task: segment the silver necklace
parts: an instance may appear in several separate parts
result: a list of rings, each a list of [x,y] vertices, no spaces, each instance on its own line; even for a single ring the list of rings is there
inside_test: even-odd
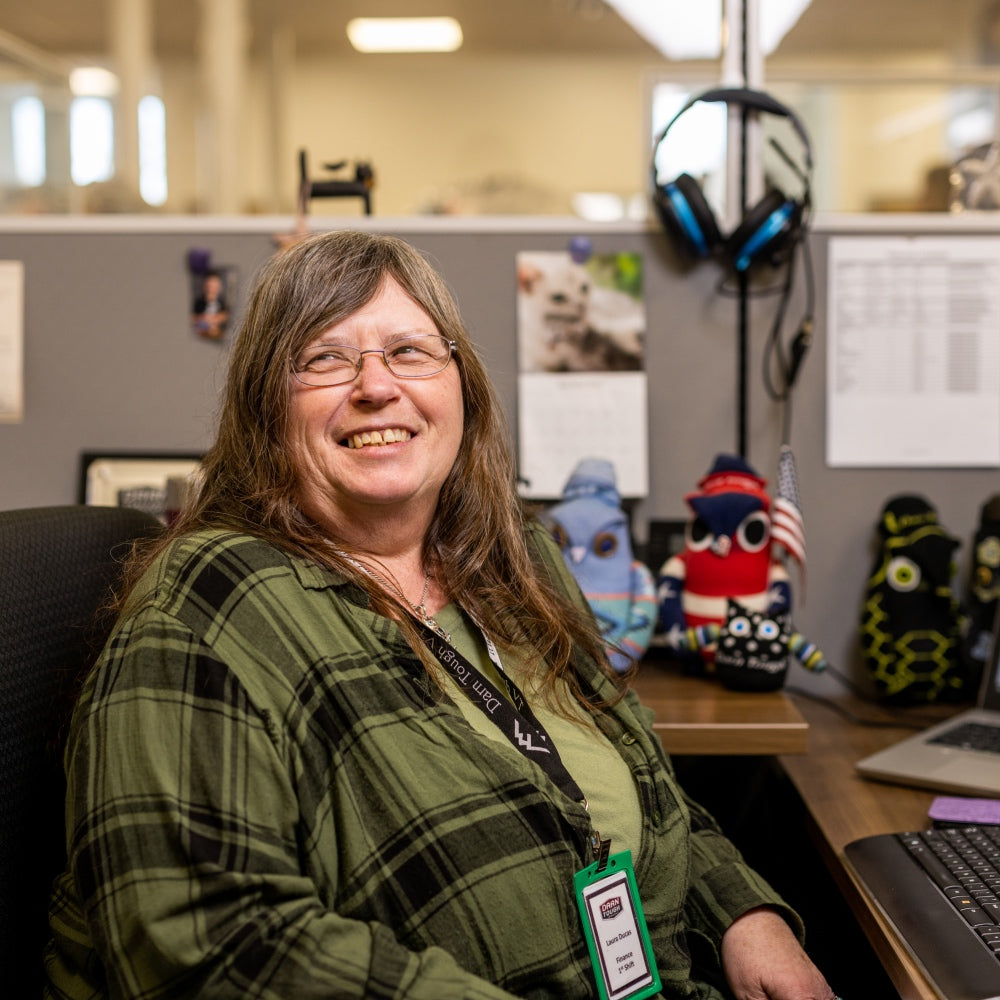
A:
[[[419,621],[445,641],[450,643],[451,637],[427,611],[426,602],[429,586],[430,575],[429,570],[425,570],[423,589],[419,605],[412,602],[399,587],[367,565],[343,552],[338,551],[338,554],[357,569],[369,576],[400,597],[407,607],[412,611]]]

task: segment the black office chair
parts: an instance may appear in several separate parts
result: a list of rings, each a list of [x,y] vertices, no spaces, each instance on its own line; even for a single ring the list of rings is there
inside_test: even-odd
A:
[[[0,977],[5,997],[38,997],[41,991],[42,953],[47,937],[47,905],[52,878],[64,867],[64,786],[59,742],[76,687],[104,641],[111,619],[99,626],[97,610],[105,604],[132,541],[162,529],[160,522],[148,513],[120,507],[61,506],[0,511]]]

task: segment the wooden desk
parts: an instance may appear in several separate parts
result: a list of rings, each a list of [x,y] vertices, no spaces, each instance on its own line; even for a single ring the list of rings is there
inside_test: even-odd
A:
[[[810,726],[810,754],[782,757],[780,763],[796,788],[807,809],[811,833],[821,855],[903,1000],[938,1000],[938,995],[898,942],[893,931],[874,908],[844,863],[843,848],[849,841],[868,835],[928,827],[927,812],[935,793],[864,779],[855,772],[853,762],[904,737],[908,731],[893,726],[864,726],[853,723],[821,703],[792,695]],[[927,722],[944,718],[956,708],[929,707],[893,709],[892,714],[848,696],[836,696],[836,703],[864,718],[889,718]]]
[[[727,690],[716,680],[684,675],[676,664],[655,659],[643,661],[632,684],[642,701],[654,711],[656,718],[654,727],[667,751],[674,755],[765,755],[806,754],[809,742],[809,725],[793,701],[784,691],[764,692],[738,692]]]

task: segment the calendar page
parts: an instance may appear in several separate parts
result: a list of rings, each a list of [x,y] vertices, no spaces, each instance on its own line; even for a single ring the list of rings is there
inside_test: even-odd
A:
[[[583,457],[609,460],[615,466],[618,491],[623,498],[646,497],[648,488],[647,377],[644,372],[621,373],[524,373],[519,376],[519,473],[522,478],[522,494],[530,498],[547,499],[559,497],[572,470]]]

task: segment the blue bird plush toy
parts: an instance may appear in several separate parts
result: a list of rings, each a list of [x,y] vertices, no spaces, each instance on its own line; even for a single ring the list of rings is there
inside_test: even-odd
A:
[[[563,500],[543,513],[542,519],[559,545],[568,567],[580,586],[597,619],[608,647],[609,660],[616,672],[624,672],[642,657],[651,642],[657,615],[655,584],[650,570],[633,556],[628,523],[616,485],[615,471],[611,462],[598,459],[582,459],[572,472],[563,490]]]

